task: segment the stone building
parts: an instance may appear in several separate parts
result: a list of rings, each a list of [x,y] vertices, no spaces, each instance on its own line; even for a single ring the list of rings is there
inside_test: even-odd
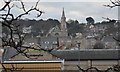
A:
[[[71,39],[72,38],[68,37],[67,27],[66,23],[66,19],[65,15],[64,8],[63,8],[61,20],[61,23],[58,27],[58,25],[49,30],[48,35],[47,33],[46,37],[42,37],[40,38],[40,42],[39,42],[42,48],[57,48],[59,46],[64,44],[65,46],[65,47],[69,45],[70,45]]]
[[[57,37],[68,37],[67,27],[66,23],[66,19],[64,11],[64,8],[63,10],[61,19],[61,23],[60,26],[57,26],[51,29],[50,32],[50,36]]]
[[[101,36],[101,37],[104,36],[105,30],[107,29],[108,25],[109,24],[101,24],[103,25],[99,24],[93,25],[94,24],[89,25],[85,25],[85,27],[83,27],[87,30],[83,33],[76,33],[77,36],[75,37],[68,36],[68,33],[65,14],[64,9],[63,9],[61,18],[61,22],[60,20],[61,24],[59,25],[54,26],[56,27],[51,28],[46,36],[47,37],[41,37],[39,41],[40,44],[42,48],[57,48],[59,46],[64,45],[65,48],[63,49],[79,48],[78,44],[80,44],[80,48],[83,49],[87,49],[92,48],[90,49],[94,48],[94,47],[96,44],[98,42],[98,44],[102,44],[106,47],[103,48],[118,48],[118,44],[117,46],[116,43],[113,39],[113,41],[109,41],[113,38],[107,37],[103,38],[103,40],[99,42],[101,43],[99,43],[95,38]]]

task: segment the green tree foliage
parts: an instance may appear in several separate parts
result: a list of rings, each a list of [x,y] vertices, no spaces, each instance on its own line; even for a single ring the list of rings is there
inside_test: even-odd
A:
[[[27,34],[29,35],[33,34],[33,36],[36,36],[42,33],[42,31],[44,36],[52,27],[56,27],[55,26],[60,24],[60,22],[59,21],[55,19],[51,19],[43,20],[42,19],[38,20],[32,20],[26,19],[28,20],[21,20],[23,19],[15,21],[13,22],[17,24],[21,26],[19,26],[20,31],[22,31],[24,27],[28,27],[31,26],[32,27],[32,31],[31,34]],[[7,29],[5,28],[2,29],[5,31],[3,32],[8,33]]]
[[[95,21],[94,20],[92,17],[88,17],[86,18],[87,24],[94,24]]]
[[[67,22],[68,34],[72,36],[75,36],[75,33],[82,32],[83,32],[84,28],[84,26],[82,25],[76,20],[69,19]]]

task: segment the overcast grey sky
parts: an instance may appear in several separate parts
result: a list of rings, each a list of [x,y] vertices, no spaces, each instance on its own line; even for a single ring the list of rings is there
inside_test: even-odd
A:
[[[100,22],[104,20],[104,19],[101,18],[104,17],[108,17],[114,19],[112,18],[117,19],[118,17],[118,13],[117,8],[118,10],[117,6],[116,8],[109,9],[111,8],[104,7],[103,5],[108,4],[110,4],[109,0],[104,0],[106,1],[100,0],[102,1],[93,0],[89,1],[91,0],[83,0],[85,1],[79,0],[68,0],[70,1],[66,0],[62,1],[63,0],[41,0],[41,2],[39,2],[38,8],[43,11],[46,12],[38,19],[47,19],[49,18],[56,19],[60,20],[63,7],[64,7],[65,13],[67,20],[70,19],[77,20],[81,23],[82,22],[86,22],[85,18],[90,16],[94,18],[96,22]],[[30,0],[29,1],[29,2],[24,1],[26,2],[24,2],[26,7],[29,8],[33,5],[34,5],[36,0],[33,2],[33,0],[32,1]],[[12,14],[13,13],[17,16],[18,13],[19,15],[22,11],[15,8],[15,9],[12,10]],[[37,12],[33,12],[29,15],[31,16],[27,16],[25,17],[31,18],[35,18],[35,13]],[[19,3],[17,2],[14,4],[19,5]],[[2,4],[4,3],[0,3],[0,6],[4,5]]]

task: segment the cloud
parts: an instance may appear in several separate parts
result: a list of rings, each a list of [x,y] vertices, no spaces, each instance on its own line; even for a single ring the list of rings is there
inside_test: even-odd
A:
[[[43,2],[108,2],[110,0],[40,0]]]
[[[110,0],[40,0],[42,2],[108,2]],[[38,0],[21,0],[24,2],[37,2]],[[18,0],[12,0],[15,1],[20,1]],[[10,0],[5,0],[8,1]]]
[[[39,18],[46,19],[51,18],[60,20],[61,17],[62,9],[64,6],[66,18],[69,19],[69,18],[71,19],[78,20],[80,22],[87,22],[85,21],[86,17],[90,16],[94,18],[96,22],[97,21],[101,21],[103,20],[102,17],[118,18],[117,15],[118,17],[117,11],[118,13],[117,8],[110,9],[103,6],[104,4],[108,4],[108,2],[105,2],[110,0],[104,0],[104,2],[98,2],[103,0],[95,1],[97,0],[88,0],[82,1],[84,0],[80,1],[82,0],[77,1],[79,0],[74,0],[74,2],[72,2],[65,0],[67,2],[65,2],[62,0],[59,2],[59,0],[55,0],[58,1],[58,2],[54,2],[54,0],[45,0],[43,3],[42,0],[39,1],[42,1],[38,4],[38,8],[43,11],[46,12]],[[25,5],[27,9],[30,8],[35,5],[35,2],[24,2]],[[22,12],[20,11],[22,10],[17,10],[15,7],[12,12],[16,15]],[[35,18],[35,16],[36,12],[32,12],[30,16],[24,16],[30,18]],[[50,1],[52,2],[49,2]],[[94,2],[91,2],[92,1]]]

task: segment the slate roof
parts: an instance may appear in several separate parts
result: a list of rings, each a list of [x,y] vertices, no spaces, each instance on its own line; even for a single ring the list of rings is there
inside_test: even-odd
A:
[[[52,55],[53,54],[62,59],[69,60],[116,60],[120,59],[120,49],[85,49],[81,50],[66,50],[62,51],[64,50],[52,51]]]
[[[15,49],[7,47],[7,48],[4,49],[3,58],[3,60],[8,60],[13,56],[18,53],[17,52]]]
[[[113,38],[112,36],[107,36],[102,39],[104,42],[116,42]]]
[[[70,60],[118,60],[119,59],[120,61],[120,49],[82,49],[78,50],[54,50],[50,53],[56,56],[61,59]],[[12,48],[6,48],[6,50],[4,54],[4,58],[3,56],[4,60],[10,60],[8,59],[12,57],[10,56],[12,56],[17,53],[16,52],[15,50],[12,50]]]

